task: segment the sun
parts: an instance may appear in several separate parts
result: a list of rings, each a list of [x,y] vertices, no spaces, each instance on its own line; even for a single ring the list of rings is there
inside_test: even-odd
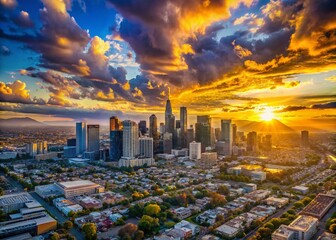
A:
[[[272,109],[270,108],[266,108],[262,114],[260,116],[263,121],[270,121],[274,119],[275,117],[275,116]]]

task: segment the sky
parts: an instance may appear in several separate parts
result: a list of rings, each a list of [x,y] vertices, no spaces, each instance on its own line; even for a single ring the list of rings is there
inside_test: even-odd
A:
[[[85,120],[89,122],[107,121],[109,116],[115,115],[123,119],[147,119],[154,112],[162,122],[165,102],[169,95],[175,115],[179,118],[179,106],[186,106],[190,117],[207,114],[216,119],[227,118],[239,120],[263,120],[265,112],[286,123],[293,124],[336,122],[336,5],[334,0],[289,0],[283,1],[247,0],[32,0],[0,0],[0,101],[0,118],[29,117],[43,121],[74,121]]]

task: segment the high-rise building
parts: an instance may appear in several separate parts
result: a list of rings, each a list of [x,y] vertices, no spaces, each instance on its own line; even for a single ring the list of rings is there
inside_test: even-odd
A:
[[[176,129],[180,129],[181,128],[181,124],[180,120],[176,120],[175,124],[176,126],[175,125]]]
[[[92,152],[99,153],[100,146],[99,137],[99,125],[95,124],[96,125],[87,125],[87,143],[88,141],[87,150],[88,152]]]
[[[165,124],[161,122],[159,128],[159,130],[160,134],[164,134],[165,132]]]
[[[247,134],[247,151],[254,152],[258,150],[258,143],[257,132],[253,131]]]
[[[119,119],[115,116],[112,116],[110,119],[110,148],[109,152],[110,156],[110,160],[114,161],[118,161],[121,157],[122,156],[123,142],[123,137],[122,124]]]
[[[169,127],[168,129],[169,123],[169,118],[172,114],[172,110],[171,103],[169,99],[169,97],[167,101],[166,100],[165,115],[165,132],[169,132]]]
[[[197,116],[197,122],[195,125],[196,129],[195,134],[195,141],[197,142],[201,142],[201,148],[202,152],[204,152],[206,147],[207,147],[211,146],[211,120],[210,116],[206,115],[204,116]]]
[[[118,160],[122,157],[123,151],[123,130],[113,130],[115,131],[110,131],[110,160],[115,161],[120,161]]]
[[[29,155],[33,157],[36,156],[37,152],[38,154],[38,150],[37,143],[30,143],[26,145],[26,151]]]
[[[221,120],[221,138],[220,140],[228,143],[229,147],[229,153],[231,152],[232,144],[232,137],[231,120]]]
[[[151,158],[153,158],[153,138],[149,137],[141,137],[143,138],[139,138],[139,153],[140,157]]]
[[[158,132],[157,119],[156,115],[152,114],[149,119],[149,136],[155,140],[153,141],[158,140],[159,136],[158,138]]]
[[[71,139],[67,139],[67,146],[72,146],[76,147],[76,138],[69,138]]]
[[[173,135],[174,134],[170,133],[167,132],[163,134],[163,152],[167,154],[171,154],[171,150],[173,149]]]
[[[232,144],[235,145],[237,144],[237,125],[236,124],[232,124]]]
[[[215,128],[215,137],[216,141],[220,141],[221,137],[221,132],[220,128]]]
[[[196,142],[194,141],[189,144],[189,158],[192,160],[197,160],[201,159],[201,144],[200,142]]]
[[[77,155],[82,154],[87,150],[87,130],[86,123],[84,122],[77,122],[76,125],[76,153]]]
[[[119,117],[113,116],[111,117],[110,118],[110,131],[119,130],[123,129],[122,128],[122,125],[119,119],[117,118]]]
[[[186,140],[187,145],[188,147],[190,143],[194,141],[195,137],[193,125],[192,126],[191,124],[189,129],[187,129]]]
[[[140,133],[142,134],[140,135],[145,135],[147,132],[147,125],[145,120],[140,120],[138,125]]]
[[[137,156],[139,152],[139,143],[138,139],[139,139],[138,127],[136,123],[132,121],[128,120],[126,120],[122,122],[123,126],[123,157],[130,157],[132,158]]]
[[[176,128],[175,127],[175,117],[172,113],[171,115],[168,115],[166,119],[167,121],[165,125],[165,130],[166,132],[174,134]]]
[[[187,115],[187,108],[185,107],[180,107],[180,118],[181,136],[181,147],[183,148],[187,147]]]
[[[305,130],[303,131],[301,131],[301,145],[304,149],[305,148],[309,147],[309,131]]]
[[[272,149],[272,135],[268,134],[265,137],[264,135],[262,146],[263,144],[263,149],[266,151],[271,151]]]

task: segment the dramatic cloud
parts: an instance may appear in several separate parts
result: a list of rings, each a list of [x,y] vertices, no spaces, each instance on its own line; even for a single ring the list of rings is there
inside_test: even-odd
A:
[[[32,99],[29,93],[29,90],[26,89],[26,85],[25,83],[20,81],[21,80],[17,80],[11,83],[5,83],[0,81],[0,101],[3,102],[17,103],[30,104],[44,104],[45,102],[41,99],[35,99],[37,98]]]
[[[34,26],[34,24],[30,18],[28,12],[22,11],[21,11],[19,15],[20,16],[17,16],[14,20],[15,24],[19,26],[19,27],[28,28],[33,28]]]
[[[0,6],[2,6],[6,8],[15,8],[17,5],[17,1],[15,0],[0,0]]]

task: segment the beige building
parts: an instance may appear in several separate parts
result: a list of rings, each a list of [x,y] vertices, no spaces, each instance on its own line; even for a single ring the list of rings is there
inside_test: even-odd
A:
[[[205,152],[201,154],[201,158],[198,162],[198,165],[202,168],[212,168],[215,164],[216,166],[217,157],[217,153],[215,152]]]
[[[66,198],[71,198],[77,196],[89,195],[91,194],[104,192],[104,187],[101,186],[88,180],[79,180],[77,181],[61,182],[55,183],[55,184]]]

